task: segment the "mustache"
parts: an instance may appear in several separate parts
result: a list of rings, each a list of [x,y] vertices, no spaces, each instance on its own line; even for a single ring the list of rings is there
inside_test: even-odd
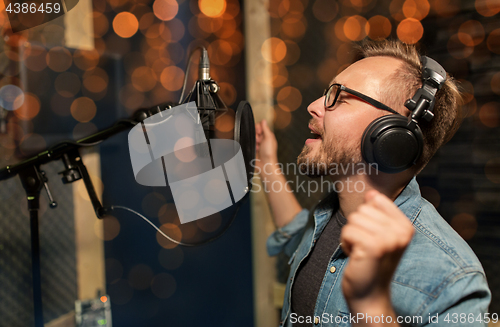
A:
[[[317,124],[315,120],[313,119],[312,118],[309,122],[309,124],[314,130],[316,132],[323,138],[324,132],[323,128]]]

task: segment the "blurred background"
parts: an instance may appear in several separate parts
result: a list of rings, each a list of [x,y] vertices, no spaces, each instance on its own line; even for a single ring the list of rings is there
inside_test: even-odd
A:
[[[466,94],[465,120],[454,138],[439,151],[418,177],[422,193],[471,246],[484,266],[493,295],[490,313],[500,313],[500,100],[500,1],[494,0],[286,0],[82,0],[66,14],[41,25],[13,33],[2,1],[0,51],[0,168],[15,163],[62,140],[76,140],[111,126],[116,120],[131,117],[136,110],[179,100],[188,57],[197,45],[208,48],[212,78],[220,84],[220,97],[234,110],[241,100],[250,100],[257,122],[265,118],[273,125],[278,141],[280,163],[294,163],[309,133],[307,105],[320,96],[332,78],[352,61],[352,43],[365,39],[398,38],[407,43],[419,45],[423,52],[437,60],[460,84]],[[40,216],[42,295],[46,326],[72,326],[76,300],[98,299],[111,305],[113,326],[276,326],[282,300],[287,258],[267,258],[264,241],[274,228],[263,194],[256,194],[242,205],[228,231],[215,242],[198,247],[183,247],[168,241],[138,217],[124,211],[103,220],[96,219],[82,180],[65,186],[57,174],[65,168],[59,161],[42,166],[58,207],[52,210],[42,194]],[[83,152],[83,160],[105,205],[125,205],[147,216],[169,236],[187,241],[219,233],[226,228],[233,211],[229,210],[202,222],[180,225],[169,188],[139,186],[134,180],[125,132]],[[24,191],[18,176],[0,182],[0,326],[32,326],[34,322],[31,286],[30,227]],[[325,195],[320,190],[312,194],[297,193],[301,205],[309,208]],[[220,133],[233,133],[232,119],[217,119],[216,128]],[[29,27],[45,18],[20,15],[17,23]],[[197,54],[188,75],[188,91],[196,78]],[[308,179],[291,171],[286,176],[292,181]]]

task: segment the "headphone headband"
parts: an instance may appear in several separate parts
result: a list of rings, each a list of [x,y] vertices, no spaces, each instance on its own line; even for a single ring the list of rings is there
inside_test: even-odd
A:
[[[419,121],[422,117],[428,121],[432,119],[434,115],[432,112],[435,102],[435,96],[438,90],[442,88],[446,80],[446,70],[434,60],[425,56],[420,57],[422,65],[422,87],[418,89],[413,97],[405,102],[405,106],[412,112],[409,118],[397,115],[388,115],[380,117],[372,122],[365,131],[362,137],[361,149],[364,160],[368,163],[373,163],[377,164],[377,169],[387,173],[399,173],[413,166],[418,160],[422,154],[424,145],[423,135],[419,125]]]
[[[428,121],[432,119],[434,115],[432,112],[435,104],[435,95],[439,89],[441,89],[446,80],[446,72],[442,66],[434,60],[426,56],[421,56],[420,58],[422,65],[422,87],[418,89],[412,99],[408,99],[405,103],[405,106],[412,111],[410,119],[416,123],[418,123],[419,119],[422,117]]]

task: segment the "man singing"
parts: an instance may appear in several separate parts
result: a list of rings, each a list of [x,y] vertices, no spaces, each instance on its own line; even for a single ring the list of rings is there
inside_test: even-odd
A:
[[[278,191],[266,191],[277,229],[268,239],[268,251],[271,256],[283,252],[290,256],[290,273],[287,284],[280,326],[377,326],[384,325],[485,326],[491,318],[487,312],[491,296],[482,266],[470,247],[448,224],[428,201],[422,198],[415,177],[425,166],[438,149],[452,137],[461,122],[460,108],[461,96],[454,80],[444,72],[436,75],[441,67],[430,58],[421,57],[415,47],[396,41],[367,42],[360,47],[360,59],[335,76],[324,95],[309,105],[307,110],[312,117],[308,125],[313,137],[307,140],[297,162],[311,177],[328,176],[337,188],[309,212],[300,206],[278,169],[269,167],[278,167],[276,138],[264,121],[257,125],[257,162],[262,180],[268,185],[279,183],[286,186]],[[342,167],[354,165],[375,166],[378,169],[328,169],[333,166]],[[364,186],[353,189],[353,184]]]

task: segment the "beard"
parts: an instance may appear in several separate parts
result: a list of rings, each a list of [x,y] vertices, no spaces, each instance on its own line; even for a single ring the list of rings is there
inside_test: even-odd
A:
[[[315,155],[312,154],[313,148],[307,145],[304,146],[297,159],[297,163],[301,172],[302,173],[310,177],[317,178],[323,176],[344,174],[343,172],[349,173],[351,169],[350,165],[355,165],[362,162],[362,156],[360,151],[360,147],[349,146],[349,140],[345,138],[334,141],[331,139],[322,139],[319,149]],[[346,148],[340,148],[339,145],[342,145]]]

